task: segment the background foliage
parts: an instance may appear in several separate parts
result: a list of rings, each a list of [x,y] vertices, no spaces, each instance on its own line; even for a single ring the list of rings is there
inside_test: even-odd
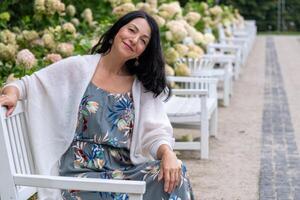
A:
[[[241,14],[247,19],[255,19],[257,23],[258,29],[260,31],[273,31],[277,30],[278,10],[278,0],[263,0],[265,1],[257,0],[221,0],[220,3],[229,4],[239,9]],[[285,5],[286,6],[282,5],[281,17],[282,17],[280,28],[281,31],[300,31],[300,0],[285,0]]]
[[[259,31],[278,31],[278,1],[280,0],[221,0],[217,1],[211,0],[206,1],[210,4],[214,4],[217,2],[220,4],[230,5],[239,10],[242,16],[246,19],[252,19],[256,20]],[[300,0],[283,0],[280,2],[285,2],[285,5],[282,4],[281,18],[280,27],[280,31],[300,31]],[[190,0],[181,0],[180,2],[183,7],[186,3]],[[194,2],[200,2],[204,0],[194,0]]]

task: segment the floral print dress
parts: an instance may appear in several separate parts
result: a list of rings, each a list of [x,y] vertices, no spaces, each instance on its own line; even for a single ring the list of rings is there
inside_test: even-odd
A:
[[[118,94],[110,93],[97,87],[91,82],[90,82],[81,101],[78,116],[77,126],[75,136],[71,145],[62,157],[60,161],[60,176],[66,176],[111,179],[142,180],[146,181],[146,191],[143,197],[146,200],[186,200],[193,199],[190,185],[186,173],[186,169],[183,164],[182,171],[181,184],[170,194],[163,191],[163,180],[158,181],[158,175],[160,168],[160,161],[151,161],[137,165],[133,165],[130,159],[130,147],[132,132],[134,124],[134,110],[133,99],[131,93],[124,93]],[[68,190],[63,190],[62,195],[63,199],[74,200],[123,200],[128,199],[128,194],[117,193]]]

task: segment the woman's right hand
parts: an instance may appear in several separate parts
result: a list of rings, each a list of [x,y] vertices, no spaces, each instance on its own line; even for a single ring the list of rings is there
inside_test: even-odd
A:
[[[0,106],[6,106],[7,108],[6,116],[8,116],[12,114],[16,106],[18,99],[17,95],[15,94],[1,94],[0,97]]]

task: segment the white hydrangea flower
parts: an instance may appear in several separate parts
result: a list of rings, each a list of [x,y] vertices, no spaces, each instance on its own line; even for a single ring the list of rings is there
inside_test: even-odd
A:
[[[173,29],[171,28],[182,27],[184,28],[185,24],[185,21],[183,20],[172,20],[168,22],[167,22],[166,26],[171,30]]]
[[[177,63],[175,67],[175,72],[176,76],[189,76],[190,74],[190,70],[186,64],[184,63]]]
[[[151,7],[156,9],[158,4],[157,0],[146,0],[146,1]]]
[[[158,15],[156,15],[156,14],[151,16],[154,18],[158,25],[160,27],[164,26],[166,22],[166,20]]]
[[[46,11],[45,9],[45,14],[50,15],[52,15],[56,13],[57,11],[57,13],[61,13],[65,11],[65,4],[63,3],[59,0],[46,0],[44,6],[45,4]]]
[[[166,64],[165,65],[165,72],[167,76],[174,76],[175,75],[175,71],[174,70],[170,65]]]
[[[173,27],[171,31],[173,36],[173,41],[176,42],[181,42],[183,41],[186,36],[187,38],[188,33],[187,32],[184,28],[185,27]]]
[[[179,2],[173,2],[169,3],[165,3],[161,5],[158,9],[159,11],[159,15],[164,18],[167,19],[172,19],[175,15],[179,14],[179,16],[182,12],[182,10],[179,4]]]
[[[191,35],[191,36],[194,42],[194,43],[199,44],[204,43],[204,35],[200,32],[196,32]]]
[[[74,17],[76,13],[76,9],[74,5],[70,4],[71,5],[68,5],[66,9],[66,13],[71,17]]]
[[[38,38],[39,39],[36,39],[30,42],[32,46],[37,46],[44,47],[44,43],[42,39]]]
[[[160,16],[166,20],[169,20],[169,13],[167,11],[161,10],[163,11],[159,11],[158,14]]]
[[[185,39],[184,38],[188,36],[188,33],[185,27],[186,22],[183,20],[174,20],[170,21],[166,24],[167,28],[171,31],[172,35],[172,40],[176,43],[181,42]]]
[[[180,56],[178,52],[173,48],[171,47],[172,48],[168,48],[165,52],[165,59],[168,64],[172,64],[176,62]]]
[[[227,18],[223,18],[225,19],[222,19],[222,24],[225,26],[230,26],[231,25],[231,21]]]
[[[204,10],[208,10],[209,7],[207,3],[205,2],[201,2],[201,6]]]
[[[68,33],[75,34],[76,33],[76,29],[72,23],[68,22],[64,24],[63,25],[62,27],[63,31],[64,31]]]
[[[53,49],[55,46],[55,41],[53,35],[49,33],[45,33],[42,37],[43,43],[44,41],[44,45],[46,48]]]
[[[113,9],[112,13],[117,16],[120,17],[132,11],[136,10],[136,8],[134,4],[132,3],[126,3],[122,4],[118,6]]]
[[[152,8],[151,8],[150,4],[142,2],[140,2],[136,4],[136,9],[138,10],[142,10],[148,13],[151,13],[152,12]]]
[[[132,1],[130,0],[108,0],[109,3],[110,1],[110,3],[113,8],[125,3],[132,3]]]
[[[193,27],[188,24],[189,25],[185,25],[185,29],[187,30],[189,36],[191,36],[198,31]]]
[[[189,58],[191,58],[195,59],[200,58],[200,56],[197,52],[193,51],[189,51],[187,55],[185,55]]]
[[[71,22],[74,26],[78,26],[80,23],[80,22],[77,18],[73,18],[72,17]]]
[[[157,8],[152,7],[151,5],[147,3],[140,2],[136,4],[136,9],[138,10],[142,10],[146,12],[152,16],[152,15],[156,15],[158,12]]]
[[[211,33],[205,33],[204,36],[205,45],[207,45],[214,42],[215,40],[215,36]]]
[[[171,31],[166,31],[165,34],[166,40],[171,41],[173,40],[173,35]]]
[[[174,47],[176,50],[180,55],[180,57],[183,57],[188,53],[189,49],[186,45],[182,44],[178,44],[180,43],[176,44],[175,43]]]
[[[210,24],[212,20],[209,16],[205,16],[207,17],[203,17],[202,20],[204,21],[205,27],[210,27]]]
[[[65,57],[70,56],[73,54],[74,48],[73,44],[69,43],[62,43],[58,44],[57,48],[57,52],[61,54],[61,55]]]
[[[37,14],[44,14],[46,9],[45,6],[45,0],[35,0],[34,5],[34,9]]]
[[[93,20],[93,14],[91,9],[90,8],[86,8],[82,13],[81,15],[83,19],[87,22],[92,22]]]
[[[189,49],[189,51],[195,52],[201,55],[205,54],[204,53],[204,50],[200,47],[198,45],[192,44],[188,44],[190,45],[187,45]]]
[[[24,50],[19,51],[17,55],[16,62],[18,65],[22,65],[23,66],[27,69],[31,69],[36,63],[36,59],[33,53],[31,52],[27,49],[22,49]]]
[[[59,25],[55,26],[57,27],[50,27],[48,28],[49,32],[55,36],[56,35],[58,35],[62,33],[62,27]]]
[[[195,12],[190,12],[183,18],[192,26],[193,26],[201,19],[201,15],[199,13]]]
[[[6,29],[0,32],[0,42],[4,43],[5,44],[16,44],[16,34],[7,29]]]
[[[62,59],[62,56],[60,54],[52,53],[51,54],[47,54],[45,58],[44,57],[45,60],[50,62],[53,63],[54,63]]]
[[[13,61],[15,57],[15,55],[17,51],[17,46],[12,44],[8,44],[0,43],[0,60],[7,61]]]
[[[222,9],[219,5],[217,5],[211,8],[209,8],[209,11],[211,14],[216,16],[222,14],[223,10]]]
[[[39,36],[37,32],[33,30],[29,31],[28,30],[24,30],[23,32],[22,30],[22,34],[24,39],[29,42],[31,41],[39,38]]]

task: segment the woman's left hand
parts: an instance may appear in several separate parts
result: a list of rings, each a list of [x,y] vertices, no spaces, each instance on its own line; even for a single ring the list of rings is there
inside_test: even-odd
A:
[[[161,161],[161,165],[160,170],[158,177],[158,181],[161,181],[159,180],[164,179],[164,191],[170,193],[174,190],[176,186],[178,186],[181,180],[181,166],[182,162],[179,160],[177,158],[174,152],[170,150],[166,150],[162,155]]]

